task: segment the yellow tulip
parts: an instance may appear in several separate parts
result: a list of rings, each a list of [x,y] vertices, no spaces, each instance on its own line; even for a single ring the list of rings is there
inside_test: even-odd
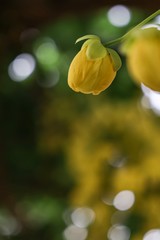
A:
[[[81,50],[80,50],[71,63],[68,74],[68,84],[74,91],[83,93],[88,94],[93,93],[91,94],[96,95],[110,86],[116,75],[117,70],[121,67],[121,61],[118,54],[112,49],[106,48],[103,46],[98,36],[92,35],[87,35],[78,39],[76,42],[87,39],[82,46]]]
[[[126,53],[127,58],[126,60],[129,72],[135,81],[140,84],[142,83],[151,89],[156,91],[160,91],[160,32],[157,28],[153,27],[151,28],[147,28],[136,31],[130,39],[126,40],[122,46],[122,51]]]

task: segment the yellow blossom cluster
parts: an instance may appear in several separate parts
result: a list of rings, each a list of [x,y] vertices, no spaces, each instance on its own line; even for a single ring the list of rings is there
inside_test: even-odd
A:
[[[148,114],[140,108],[134,102],[123,104],[125,105],[111,103],[98,105],[90,114],[77,120],[73,126],[74,134],[70,139],[68,151],[68,162],[69,168],[75,180],[76,184],[71,193],[70,198],[71,206],[77,207],[87,206],[94,210],[96,214],[96,218],[90,229],[89,235],[87,240],[105,239],[108,231],[111,227],[114,221],[119,224],[126,225],[132,230],[132,240],[138,240],[142,239],[145,232],[152,228],[158,228],[160,223],[159,215],[160,207],[158,203],[160,200],[159,188],[160,180],[160,158],[159,139],[160,129],[153,116]],[[128,190],[133,192],[135,196],[135,202],[132,208],[127,211],[117,211],[112,202],[116,194],[124,190]],[[134,222],[137,216],[137,226]],[[136,230],[131,228],[135,226]],[[83,121],[83,128],[81,123]]]
[[[65,151],[65,165],[74,183],[71,187],[70,191],[66,198],[71,208],[87,207],[93,210],[95,214],[94,222],[89,227],[87,240],[105,239],[110,229],[117,223],[128,227],[131,232],[131,239],[136,240],[142,240],[145,233],[151,229],[159,228],[160,222],[159,214],[160,208],[159,204],[160,200],[160,158],[159,137],[160,133],[159,118],[155,116],[141,107],[137,99],[127,102],[113,102],[108,100],[107,105],[103,98],[98,101],[93,97],[87,103],[87,112],[78,112],[78,104],[71,99],[58,97],[56,99],[48,97],[47,107],[42,108],[42,112],[40,120],[41,125],[41,129],[39,137],[39,148],[51,155],[56,156],[57,152]],[[123,211],[119,210],[114,206],[113,201],[116,195],[124,190],[131,191],[135,197],[135,202],[130,209]],[[53,158],[53,161],[62,161]],[[65,178],[62,174],[59,178]],[[69,180],[65,179],[66,183]]]

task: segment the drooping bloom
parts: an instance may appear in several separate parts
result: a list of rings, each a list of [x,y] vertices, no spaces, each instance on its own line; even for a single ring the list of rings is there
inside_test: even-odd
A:
[[[105,48],[101,42],[99,37],[92,35],[87,35],[78,39],[76,42],[87,39],[82,46],[81,50],[80,50],[71,63],[68,74],[68,84],[74,91],[83,93],[88,94],[93,93],[91,94],[96,95],[110,86],[115,77],[117,72],[121,65],[121,61],[119,56],[113,49]]]
[[[158,28],[152,27],[150,28],[146,28],[135,31],[131,36],[130,39],[126,40],[122,46],[122,50],[126,55],[127,64],[129,73],[130,73],[134,80],[139,84],[143,83],[143,84],[151,89],[156,91],[160,91],[160,32]]]

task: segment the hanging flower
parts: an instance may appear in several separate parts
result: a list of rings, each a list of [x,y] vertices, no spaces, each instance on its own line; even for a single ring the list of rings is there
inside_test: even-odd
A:
[[[132,35],[125,41],[124,42],[122,46],[122,51],[126,54],[127,60],[126,58],[127,65],[129,72],[135,81],[140,84],[142,83],[153,90],[158,91],[160,91],[160,32],[157,27],[152,27],[150,28],[146,28],[138,30],[132,33]]]
[[[121,66],[121,61],[119,56],[113,49],[105,48],[102,44],[99,37],[94,35],[87,35],[78,39],[76,42],[87,39],[82,46],[81,50],[80,50],[71,63],[68,74],[68,84],[74,91],[83,93],[88,94],[93,93],[91,94],[96,95],[110,86],[116,75],[116,73]]]

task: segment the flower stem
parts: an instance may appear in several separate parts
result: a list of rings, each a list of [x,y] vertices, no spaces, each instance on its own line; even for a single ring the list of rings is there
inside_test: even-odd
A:
[[[104,45],[104,46],[108,46],[106,47],[113,45],[115,45],[123,41],[123,39],[124,41],[127,36],[128,38],[128,35],[139,28],[140,28],[150,21],[151,20],[160,14],[160,9],[158,10],[145,19],[137,25],[130,30],[125,34],[123,36],[116,39],[108,42],[105,44]]]

